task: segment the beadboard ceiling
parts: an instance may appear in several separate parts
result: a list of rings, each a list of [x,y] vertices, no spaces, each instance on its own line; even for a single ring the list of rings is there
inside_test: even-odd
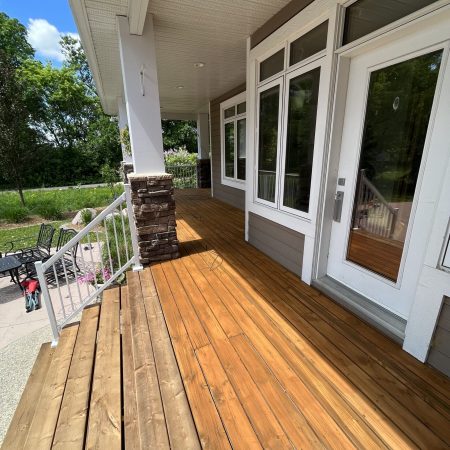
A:
[[[166,115],[172,113],[194,113],[207,110],[209,101],[225,93],[245,81],[246,38],[250,35],[289,2],[289,0],[150,0],[148,10],[154,17],[158,72],[162,112]],[[93,70],[104,109],[109,114],[117,114],[117,98],[123,96],[116,23],[116,15],[128,15],[128,0],[71,0],[71,4],[84,46],[87,51],[90,65]],[[194,68],[194,62],[205,62],[205,68]],[[181,85],[185,88],[177,89]]]

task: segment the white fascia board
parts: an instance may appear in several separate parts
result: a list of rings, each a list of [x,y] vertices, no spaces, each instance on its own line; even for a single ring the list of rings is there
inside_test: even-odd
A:
[[[72,12],[80,37],[81,42],[86,55],[87,60],[94,79],[95,84],[100,100],[103,109],[106,114],[115,115],[115,111],[111,111],[105,96],[103,85],[98,65],[96,51],[93,42],[86,9],[84,0],[69,0],[69,2]]]
[[[130,34],[138,35],[142,35],[145,23],[148,7],[149,0],[129,0],[128,7],[128,13]]]

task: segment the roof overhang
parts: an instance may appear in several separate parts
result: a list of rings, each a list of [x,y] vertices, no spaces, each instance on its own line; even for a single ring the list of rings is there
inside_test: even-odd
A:
[[[104,110],[107,114],[116,115],[118,111],[118,99],[123,96],[123,90],[116,24],[116,16],[128,16],[132,34],[141,34],[148,14],[152,14],[154,20],[160,99],[163,116],[194,115],[199,112],[207,112],[209,101],[245,82],[246,66],[247,38],[285,6],[290,0],[267,0],[250,2],[230,0],[215,1],[193,0],[124,0],[69,0],[79,32]],[[195,67],[198,62],[204,63],[204,67]]]

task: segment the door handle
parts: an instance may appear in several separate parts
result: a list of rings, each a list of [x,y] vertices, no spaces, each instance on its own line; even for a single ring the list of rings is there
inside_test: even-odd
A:
[[[341,222],[342,207],[343,205],[344,191],[337,191],[335,195],[334,205],[333,216],[333,220],[337,222]]]

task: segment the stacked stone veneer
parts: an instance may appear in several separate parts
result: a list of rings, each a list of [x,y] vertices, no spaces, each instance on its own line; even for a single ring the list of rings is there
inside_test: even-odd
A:
[[[167,174],[157,175],[144,175],[128,174],[131,187],[131,197],[136,225],[141,264],[148,264],[152,262],[174,259],[179,257],[179,249],[176,231],[175,205],[172,175]]]

